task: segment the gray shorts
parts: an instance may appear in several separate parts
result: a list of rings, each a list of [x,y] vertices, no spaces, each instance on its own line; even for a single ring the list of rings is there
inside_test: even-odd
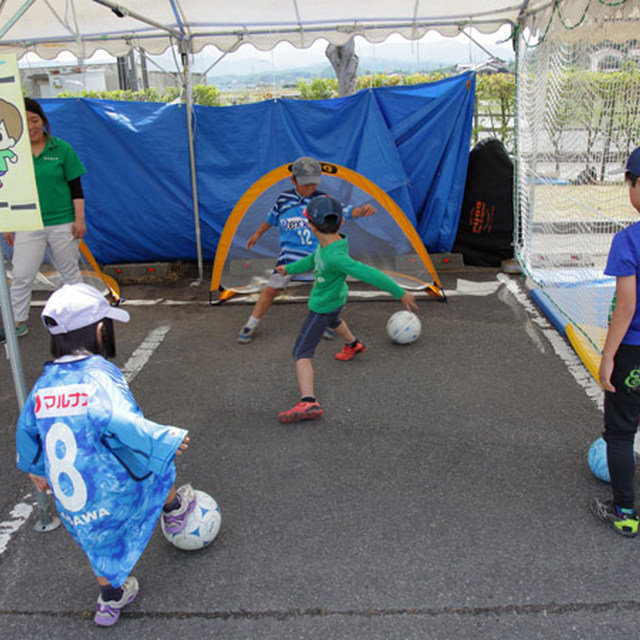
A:
[[[274,270],[267,282],[267,286],[276,289],[280,289],[284,290],[292,279],[293,275],[282,275],[278,272]]]
[[[334,329],[342,323],[341,314],[343,306],[329,313],[316,313],[310,310],[304,321],[292,353],[295,361],[304,358],[313,358],[316,348],[320,342],[325,331],[328,328]]]

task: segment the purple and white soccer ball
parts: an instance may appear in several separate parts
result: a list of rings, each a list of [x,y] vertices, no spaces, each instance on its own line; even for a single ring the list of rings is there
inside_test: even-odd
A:
[[[221,512],[215,499],[203,491],[195,489],[196,505],[193,511],[188,515],[185,528],[180,533],[170,534],[165,531],[163,518],[160,519],[162,531],[166,539],[177,548],[188,551],[198,550],[209,545],[217,537],[221,524]]]
[[[419,338],[421,331],[421,322],[416,314],[406,310],[401,310],[394,313],[389,319],[386,326],[389,337],[398,344],[404,345],[413,343]]]

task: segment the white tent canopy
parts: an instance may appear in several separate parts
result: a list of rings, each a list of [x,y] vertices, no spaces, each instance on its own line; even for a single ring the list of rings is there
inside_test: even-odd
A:
[[[151,54],[163,53],[169,45],[182,43],[184,52],[196,53],[208,44],[224,52],[232,51],[245,42],[263,50],[272,49],[278,42],[287,41],[299,48],[309,47],[318,37],[340,46],[356,34],[372,42],[381,42],[394,32],[410,39],[418,39],[433,29],[447,36],[455,36],[468,26],[484,33],[492,33],[505,24],[519,25],[531,32],[543,32],[554,11],[561,10],[564,20],[578,22],[583,16],[589,3],[584,0],[459,0],[455,3],[445,0],[246,0],[237,3],[226,0],[73,0],[1,0],[0,5],[0,52],[12,52],[20,56],[29,50],[46,59],[52,59],[62,51],[70,51],[79,58],[87,58],[100,49],[116,56],[126,55],[132,48],[140,48]],[[615,19],[622,20],[639,7],[637,2],[628,1],[615,10]],[[590,7],[590,19],[598,22],[597,11]],[[611,20],[612,8],[607,5],[607,16]],[[620,33],[619,23],[613,32]]]

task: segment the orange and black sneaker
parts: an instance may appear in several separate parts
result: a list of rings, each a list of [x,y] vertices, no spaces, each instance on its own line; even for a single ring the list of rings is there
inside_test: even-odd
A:
[[[357,339],[353,345],[345,344],[342,351],[336,354],[335,353],[335,358],[342,361],[348,361],[353,359],[357,354],[366,352],[366,346]]]
[[[324,412],[320,404],[316,401],[312,402],[306,401],[301,401],[292,408],[292,409],[279,413],[279,420],[284,423],[288,423],[297,422],[305,420],[315,420],[320,418],[323,416]]]

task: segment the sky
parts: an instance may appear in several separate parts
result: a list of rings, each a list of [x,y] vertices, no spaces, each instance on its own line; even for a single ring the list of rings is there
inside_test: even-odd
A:
[[[210,76],[232,73],[251,73],[271,70],[275,71],[302,67],[327,62],[325,54],[327,42],[320,39],[307,49],[296,49],[288,43],[280,43],[271,52],[260,51],[247,44],[243,45],[236,51],[221,58],[221,53],[214,47],[207,47],[195,57],[194,70],[200,72],[210,68]],[[411,42],[398,35],[391,35],[385,42],[374,45],[356,36],[356,52],[360,58],[387,58],[405,60],[415,64],[435,59],[446,63],[479,62],[487,59],[487,54],[463,34],[454,38],[446,38],[432,30],[419,40]],[[509,37],[509,27],[504,27],[493,34],[483,35],[471,29],[471,37],[506,61],[513,59],[513,51],[509,42],[498,44]],[[31,53],[20,59],[20,66],[53,66],[63,64],[77,64],[77,59],[69,53],[63,53],[53,61],[43,61]],[[173,56],[169,53],[154,58],[157,64],[168,70],[175,70]],[[97,52],[88,62],[102,63],[114,60],[104,52]]]

